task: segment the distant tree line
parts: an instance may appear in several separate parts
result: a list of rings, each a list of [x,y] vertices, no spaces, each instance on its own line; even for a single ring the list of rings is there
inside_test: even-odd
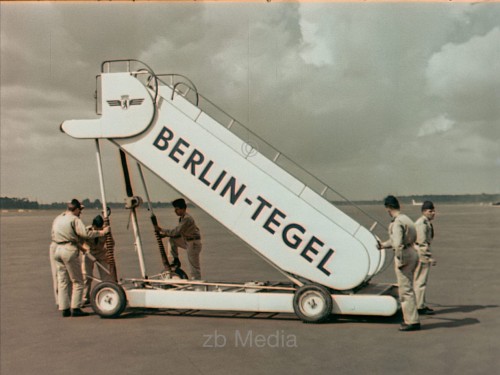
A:
[[[422,202],[426,200],[434,201],[432,202],[437,203],[445,204],[464,203],[469,203],[473,204],[500,202],[500,194],[475,194],[453,195],[419,195],[404,197],[402,197],[402,201],[407,204],[412,203],[412,199],[418,202]]]
[[[429,200],[437,204],[482,204],[496,203],[500,202],[500,194],[473,194],[451,195],[421,195],[399,196],[397,197],[401,204],[410,205],[414,202],[422,202],[426,200]],[[375,200],[351,201],[356,204],[381,204],[384,197],[379,200]],[[349,203],[344,201],[334,202],[334,203],[340,205]]]
[[[16,198],[0,197],[0,205],[1,209],[39,209],[40,207],[39,203],[31,201],[25,198]]]
[[[0,206],[2,210],[14,209],[35,210],[33,209],[50,210],[64,210],[67,206],[67,202],[55,202],[48,204],[41,204],[35,201],[31,201],[26,198],[18,198],[0,197]],[[89,209],[102,209],[102,204],[99,199],[91,200],[87,198],[81,201],[84,206]],[[153,208],[171,207],[171,203],[167,202],[152,202]],[[107,202],[107,206],[111,208],[124,208],[124,202]]]
[[[487,204],[500,202],[500,194],[486,194],[445,195],[421,195],[397,196],[402,204],[412,204],[413,200],[417,202],[422,202],[426,200],[430,200],[437,204],[479,204],[483,203]],[[14,209],[37,210],[35,209],[50,210],[52,209],[63,210],[67,207],[67,202],[56,202],[48,204],[41,204],[35,201],[31,201],[26,198],[18,198],[0,197],[0,206],[2,210]],[[83,205],[87,208],[92,209],[102,209],[102,204],[99,199],[91,200],[87,198],[82,201]],[[383,197],[379,200],[374,200],[352,201],[350,202],[360,205],[365,204],[381,204]],[[152,202],[152,206],[156,208],[172,207],[170,202],[158,202]],[[107,205],[111,208],[124,208],[124,202],[108,202]],[[348,202],[342,201],[335,201],[334,204],[339,205],[349,204]]]

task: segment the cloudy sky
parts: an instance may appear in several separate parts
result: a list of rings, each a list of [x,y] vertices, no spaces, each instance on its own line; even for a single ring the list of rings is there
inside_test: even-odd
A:
[[[41,202],[66,201],[74,197],[100,198],[94,142],[71,139],[58,130],[63,120],[95,117],[94,102],[95,79],[103,60],[126,58],[143,60],[157,73],[178,73],[188,76],[202,94],[277,148],[351,199],[380,199],[388,193],[401,195],[416,194],[500,193],[500,3],[470,4],[431,3],[415,4],[391,3],[195,3],[1,3],[1,196],[34,198]],[[108,199],[121,201],[124,195],[116,148],[104,140],[103,149]],[[172,198],[162,185],[150,174],[153,201]]]

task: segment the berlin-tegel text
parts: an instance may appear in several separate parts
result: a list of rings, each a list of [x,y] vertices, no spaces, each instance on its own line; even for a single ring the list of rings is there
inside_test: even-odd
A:
[[[250,219],[257,222],[263,222],[262,228],[271,235],[281,235],[281,239],[286,246],[292,250],[297,251],[304,260],[312,264],[315,258],[321,258],[316,267],[328,277],[331,273],[327,266],[334,253],[333,249],[324,247],[325,243],[319,238],[308,233],[305,227],[298,223],[286,223],[287,214],[260,195],[253,200],[243,194],[248,187],[226,171],[218,168],[214,161],[208,159],[202,151],[191,146],[189,140],[176,136],[173,131],[164,126],[152,144],[158,149],[165,152],[168,159],[177,164],[187,172],[196,177],[199,182],[223,197],[227,197],[230,204],[234,206],[244,203],[250,206],[254,205],[255,209]]]

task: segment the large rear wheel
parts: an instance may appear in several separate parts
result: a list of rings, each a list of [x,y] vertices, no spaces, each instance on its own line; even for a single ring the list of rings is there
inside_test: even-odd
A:
[[[101,282],[94,287],[91,294],[91,305],[94,311],[102,318],[116,318],[123,312],[126,307],[127,301],[125,292],[121,286],[113,282]]]
[[[296,314],[304,323],[321,323],[327,320],[332,313],[333,303],[331,295],[325,287],[315,284],[307,284],[298,288],[294,296],[293,303],[293,307]]]

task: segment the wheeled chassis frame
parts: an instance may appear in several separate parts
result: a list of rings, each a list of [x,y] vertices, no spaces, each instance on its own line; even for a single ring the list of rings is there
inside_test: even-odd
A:
[[[396,312],[399,306],[394,296],[396,286],[392,284],[368,284],[355,291],[338,293],[326,292],[326,288],[313,284],[306,284],[300,287],[292,283],[274,282],[211,282],[170,278],[165,272],[150,278],[138,278],[122,279],[116,287],[124,289],[122,297],[113,291],[107,299],[99,299],[99,294],[93,293],[92,304],[96,312],[104,318],[117,317],[115,305],[126,305],[130,308],[169,309],[204,311],[228,311],[262,313],[295,313],[302,321],[310,323],[319,323],[325,321],[331,315],[358,315],[391,316]],[[124,295],[127,301],[119,301]],[[102,306],[109,303],[109,308]]]

